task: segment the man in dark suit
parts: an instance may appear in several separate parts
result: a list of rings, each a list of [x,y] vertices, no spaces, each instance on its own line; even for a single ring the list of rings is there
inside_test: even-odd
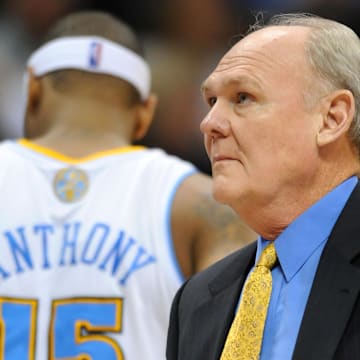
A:
[[[360,211],[360,188],[356,175],[359,170],[360,136],[360,40],[352,30],[338,22],[303,14],[289,14],[274,17],[267,25],[255,25],[251,32],[228,51],[202,86],[203,96],[211,108],[201,124],[207,152],[212,164],[214,197],[219,201],[230,205],[248,225],[260,235],[258,241],[232,254],[189,280],[178,292],[173,302],[168,336],[167,360],[209,360],[226,359],[297,360],[360,359],[360,225],[358,219]],[[270,243],[278,258],[274,267],[266,270],[270,273],[270,297],[258,309],[250,307],[259,300],[254,296],[247,302],[250,279],[257,268],[261,253]],[[260,335],[258,349],[252,353],[251,338],[257,330]],[[242,333],[245,325],[244,314],[254,330]],[[265,309],[265,321],[259,326],[258,313]],[[237,326],[237,335],[229,336]],[[251,344],[241,351],[244,343]]]

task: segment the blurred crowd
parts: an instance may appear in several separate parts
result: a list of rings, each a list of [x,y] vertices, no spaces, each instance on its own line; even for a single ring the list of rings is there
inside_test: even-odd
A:
[[[22,120],[24,109],[24,86],[23,75],[27,58],[41,40],[44,33],[52,23],[65,14],[78,10],[93,9],[110,11],[132,25],[143,36],[145,49],[153,74],[153,90],[159,94],[159,106],[152,129],[145,139],[145,145],[162,147],[169,152],[191,161],[204,171],[210,173],[209,163],[203,147],[199,124],[207,109],[200,96],[200,85],[219,58],[234,41],[234,36],[245,32],[249,25],[253,23],[260,10],[265,18],[274,13],[295,11],[308,12],[338,20],[350,26],[360,35],[360,23],[358,19],[360,12],[360,0],[152,0],[138,0],[111,2],[91,0],[2,0],[0,12],[0,139],[16,138],[22,136]]]

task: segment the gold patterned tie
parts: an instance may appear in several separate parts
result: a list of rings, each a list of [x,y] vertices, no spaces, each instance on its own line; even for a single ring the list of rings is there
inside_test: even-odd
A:
[[[229,331],[220,360],[255,360],[259,359],[261,348],[263,332],[272,289],[272,281],[271,268],[275,265],[277,258],[274,244],[272,241],[263,251],[258,262],[253,270],[249,275],[244,286],[238,311]]]

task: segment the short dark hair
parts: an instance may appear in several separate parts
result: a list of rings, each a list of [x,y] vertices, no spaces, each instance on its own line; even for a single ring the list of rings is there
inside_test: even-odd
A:
[[[144,57],[144,53],[142,43],[132,28],[128,24],[111,14],[99,11],[83,11],[72,13],[59,20],[48,32],[43,40],[43,44],[60,37],[77,36],[100,36],[126,47],[133,51],[142,57]]]

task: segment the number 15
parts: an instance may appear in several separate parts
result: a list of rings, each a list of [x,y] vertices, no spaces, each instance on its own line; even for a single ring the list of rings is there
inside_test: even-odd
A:
[[[48,360],[104,360],[124,360],[123,352],[117,342],[103,333],[108,332],[121,333],[123,299],[115,298],[71,298],[67,299],[54,300],[52,304],[48,337],[49,341]],[[38,306],[37,300],[27,299],[0,298],[0,360],[35,360],[36,331]]]

